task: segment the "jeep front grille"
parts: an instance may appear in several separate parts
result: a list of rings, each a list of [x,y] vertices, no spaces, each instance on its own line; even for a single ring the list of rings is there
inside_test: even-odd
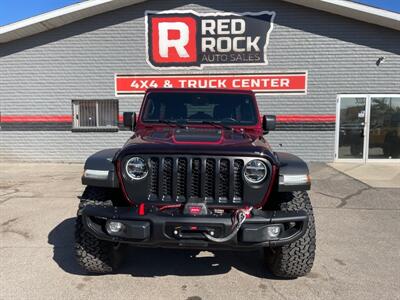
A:
[[[145,203],[157,205],[163,204],[184,203],[192,200],[205,202],[211,206],[221,207],[244,206],[252,206],[256,207],[262,204],[272,179],[272,166],[268,159],[262,157],[230,156],[218,156],[189,154],[185,155],[179,154],[140,154],[134,154],[147,161],[148,174],[145,178],[138,180],[132,179],[126,172],[126,164],[133,154],[128,155],[122,158],[120,173],[125,195],[130,203]],[[268,169],[268,174],[263,182],[259,184],[251,184],[243,178],[243,170],[246,164],[253,159],[260,159],[265,163]]]
[[[243,197],[243,186],[242,171],[244,164],[243,159],[202,157],[151,157],[149,160],[149,174],[150,178],[148,181],[148,200],[158,202],[185,202],[192,198],[201,199],[207,203],[212,204],[241,204]]]

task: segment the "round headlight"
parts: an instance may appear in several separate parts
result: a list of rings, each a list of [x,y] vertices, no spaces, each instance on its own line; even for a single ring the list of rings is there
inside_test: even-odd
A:
[[[142,179],[146,177],[148,173],[148,168],[146,163],[145,160],[139,157],[132,157],[127,161],[126,166],[126,172],[131,179],[138,180]]]
[[[245,165],[244,170],[244,176],[247,181],[251,183],[256,184],[262,182],[266,177],[268,173],[268,170],[266,164],[260,160],[256,159],[250,161]]]

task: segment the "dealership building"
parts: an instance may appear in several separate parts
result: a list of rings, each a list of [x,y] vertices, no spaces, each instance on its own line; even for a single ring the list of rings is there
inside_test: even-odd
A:
[[[132,133],[121,126],[122,113],[126,111],[139,111],[144,91],[150,87],[254,89],[261,114],[275,114],[277,118],[277,129],[266,136],[274,150],[291,152],[308,161],[378,161],[400,164],[400,14],[344,0],[270,0],[202,1],[89,0],[11,24],[0,27],[0,161],[50,161],[81,162],[92,153],[105,148],[120,147]]]

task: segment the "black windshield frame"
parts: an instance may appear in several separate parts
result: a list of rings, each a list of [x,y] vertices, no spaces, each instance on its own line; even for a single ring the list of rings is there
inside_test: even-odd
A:
[[[141,121],[145,124],[163,123],[165,120],[171,123],[188,124],[201,124],[203,121],[224,124],[228,124],[231,126],[253,126],[259,123],[258,112],[253,95],[249,93],[222,92],[192,92],[151,92],[147,94],[142,108],[141,117]],[[163,113],[160,111],[164,109]]]

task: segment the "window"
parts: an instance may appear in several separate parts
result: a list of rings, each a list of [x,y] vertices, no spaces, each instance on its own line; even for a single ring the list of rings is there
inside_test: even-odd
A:
[[[337,159],[368,161],[392,161],[398,163],[400,160],[400,94],[349,94],[347,95],[339,95],[337,109],[336,142],[336,149],[335,154]]]
[[[73,129],[78,131],[95,129],[96,130],[111,130],[113,131],[118,129],[118,100],[72,100],[73,112]]]
[[[118,128],[118,100],[72,100],[73,110],[73,128],[76,129],[114,129],[114,130]]]
[[[143,122],[158,122],[161,120],[173,122],[181,121],[188,123],[197,123],[205,121],[221,122],[234,125],[253,125],[257,123],[257,115],[252,96],[245,94],[234,93],[230,94],[224,93],[207,93],[179,92],[175,93],[171,92],[153,92],[148,95],[143,118]]]
[[[400,159],[400,97],[395,95],[391,96],[381,95],[382,96],[371,97],[370,120],[368,151],[368,158],[373,159]]]

